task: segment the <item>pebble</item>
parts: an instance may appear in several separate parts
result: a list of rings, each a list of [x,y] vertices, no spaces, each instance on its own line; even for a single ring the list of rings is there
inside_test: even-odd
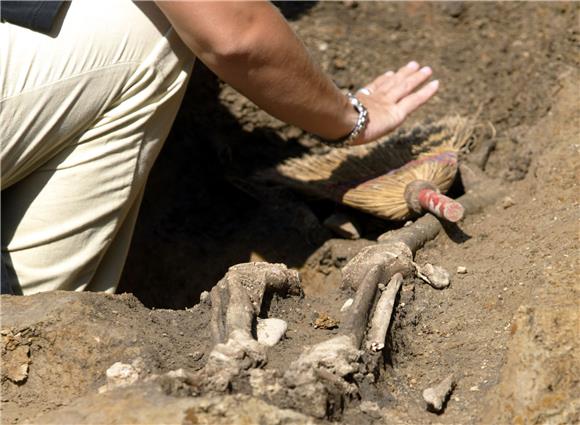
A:
[[[342,312],[343,312],[349,309],[349,308],[353,303],[354,299],[352,298],[350,298],[346,300],[340,310]]]
[[[505,209],[507,209],[515,205],[515,203],[513,199],[511,197],[507,196],[502,199],[502,207]]]
[[[200,295],[200,303],[205,303],[209,301],[210,293],[207,291],[203,291]]]
[[[457,273],[460,274],[466,274],[467,272],[467,268],[463,266],[458,266],[457,269]]]
[[[380,408],[378,404],[375,402],[365,401],[360,404],[360,410],[364,413],[372,417],[377,419],[381,417]]]
[[[287,331],[287,322],[281,319],[273,318],[269,318],[267,319],[258,319],[257,328],[257,338],[258,342],[264,345],[269,346],[273,346],[277,344]]]
[[[189,353],[188,356],[193,358],[192,359],[195,361],[200,360],[204,355],[204,353],[199,351],[194,351],[193,353]]]

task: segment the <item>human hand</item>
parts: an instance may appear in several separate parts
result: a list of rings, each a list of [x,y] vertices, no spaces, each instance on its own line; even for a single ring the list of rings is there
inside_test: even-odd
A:
[[[409,115],[426,102],[437,92],[439,85],[438,80],[432,81],[417,90],[432,74],[431,68],[427,66],[421,68],[417,62],[413,61],[395,72],[390,71],[380,76],[356,93],[357,98],[361,101],[368,111],[369,120],[366,128],[362,133],[352,144],[357,145],[368,143],[378,139],[400,126]]]

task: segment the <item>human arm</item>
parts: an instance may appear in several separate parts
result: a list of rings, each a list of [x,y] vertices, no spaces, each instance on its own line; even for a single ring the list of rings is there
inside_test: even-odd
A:
[[[345,97],[326,74],[312,61],[306,49],[276,8],[267,2],[172,2],[158,1],[158,5],[182,39],[195,55],[222,79],[273,116],[330,140],[338,139],[349,133],[354,126],[358,115]],[[384,75],[375,80],[372,93],[368,95],[358,95],[369,111],[369,125],[355,143],[365,143],[380,137],[400,125],[407,115],[433,95],[437,87],[429,84],[413,94],[413,90],[429,78],[431,72],[419,72],[414,65],[403,69],[393,75]],[[393,86],[388,89],[392,94],[386,93],[386,86]]]

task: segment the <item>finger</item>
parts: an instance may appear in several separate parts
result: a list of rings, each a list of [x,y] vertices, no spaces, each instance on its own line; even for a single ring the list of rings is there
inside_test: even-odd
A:
[[[413,92],[418,87],[422,84],[432,75],[432,71],[430,67],[426,66],[415,72],[409,74],[402,79],[396,78],[388,93],[391,101],[398,102],[399,100]]]
[[[383,75],[377,83],[377,91],[382,92],[383,94],[388,92],[393,85],[393,82],[395,78],[395,72],[391,71],[389,71]]]
[[[420,69],[420,65],[416,61],[412,61],[403,67],[402,67],[395,73],[391,71],[387,73],[385,73],[378,86],[377,85],[377,89],[385,93],[401,83],[408,75],[413,73]]]
[[[406,116],[414,111],[429,100],[437,91],[439,87],[439,80],[434,80],[427,84],[419,90],[407,96],[406,96],[397,103],[397,108],[400,108],[405,115]]]
[[[393,71],[388,71],[378,77],[372,82],[358,91],[362,94],[371,94],[383,88],[386,82],[391,80],[395,74]]]
[[[412,61],[407,64],[399,69],[396,74],[397,79],[403,79],[409,75],[414,73],[420,69],[420,65],[416,61]]]

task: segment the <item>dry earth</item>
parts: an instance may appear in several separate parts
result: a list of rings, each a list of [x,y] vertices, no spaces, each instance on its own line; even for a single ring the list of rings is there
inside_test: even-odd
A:
[[[572,3],[531,4],[391,3],[361,3],[354,7],[338,3],[301,4],[285,3],[283,9],[316,58],[342,88],[356,88],[379,73],[413,59],[432,65],[443,84],[441,93],[416,119],[437,118],[455,112],[471,116],[481,107],[480,121],[495,127],[497,145],[485,170],[505,191],[498,203],[446,230],[417,253],[416,262],[440,264],[452,273],[452,285],[440,292],[414,278],[405,281],[397,304],[378,380],[361,389],[362,400],[352,400],[334,420],[341,423],[464,424],[568,424],[580,422],[580,363],[578,345],[580,331],[578,242],[580,149],[579,5]],[[189,397],[183,387],[146,378],[180,368],[196,371],[204,366],[211,347],[208,302],[198,303],[200,293],[215,284],[232,264],[259,260],[285,263],[301,272],[305,297],[273,298],[264,314],[288,321],[287,337],[269,350],[267,368],[284,370],[306,347],[334,335],[338,329],[315,329],[311,324],[320,312],[339,318],[338,308],[352,294],[340,288],[340,269],[363,247],[375,243],[378,235],[397,226],[343,208],[359,225],[363,239],[355,241],[336,239],[320,223],[337,208],[331,203],[311,200],[283,189],[257,187],[248,177],[259,169],[318,146],[308,135],[274,120],[218,82],[200,65],[190,85],[190,93],[150,182],[121,289],[136,295],[56,293],[19,297],[2,296],[2,423],[208,423],[307,423],[314,420],[254,398],[242,387],[234,395]],[[458,382],[441,415],[428,412],[420,394],[452,371]],[[115,362],[131,363],[137,358],[140,381],[131,387],[98,393],[106,382],[105,371]],[[467,268],[465,275],[456,273],[458,265]],[[480,141],[490,137],[488,132],[481,131]],[[452,191],[458,196],[462,189],[458,184]]]

